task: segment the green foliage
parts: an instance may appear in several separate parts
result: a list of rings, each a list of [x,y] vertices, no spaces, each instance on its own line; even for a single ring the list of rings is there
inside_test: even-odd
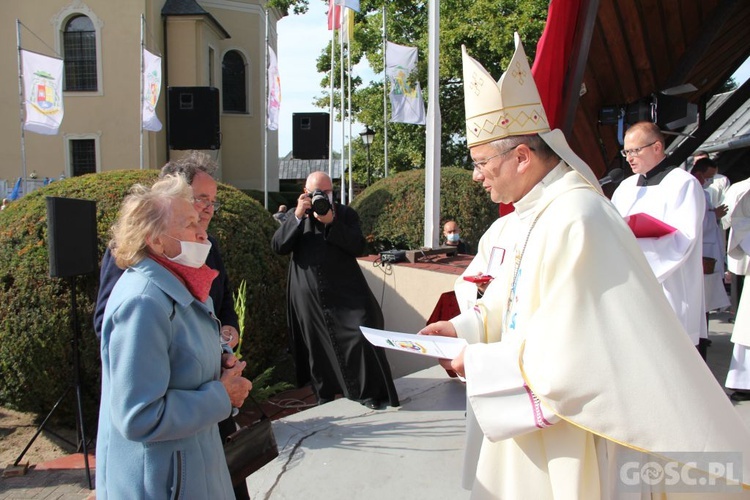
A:
[[[408,249],[422,248],[424,241],[424,193],[425,187],[424,170],[400,173],[379,181],[355,198],[352,207],[356,209],[360,217],[362,230],[368,240],[368,251],[374,253],[391,248]],[[479,184],[471,180],[471,171],[456,168],[444,168],[440,170],[441,178],[440,204],[441,224],[440,230],[442,243],[442,223],[451,219],[457,222],[461,230],[461,237],[475,249],[480,237],[498,216],[498,207],[488,197]]]
[[[0,404],[24,411],[47,412],[71,380],[70,340],[73,336],[70,321],[70,292],[68,284],[60,279],[49,277],[47,243],[46,196],[92,199],[97,202],[98,251],[101,256],[109,239],[109,232],[123,198],[134,183],[152,183],[159,174],[156,170],[126,170],[101,173],[57,181],[22,198],[0,212],[0,363]],[[217,238],[231,283],[247,282],[248,316],[245,321],[246,341],[242,351],[248,362],[248,377],[260,373],[273,362],[286,347],[285,292],[287,258],[275,255],[270,248],[270,240],[278,225],[262,206],[233,187],[220,184],[217,196],[223,206],[212,221],[209,232]],[[100,367],[99,344],[93,332],[92,319],[98,285],[98,273],[77,278],[77,311],[81,332],[81,357],[86,419],[90,424],[96,421],[100,387]],[[60,407],[62,415],[72,415],[73,397]]]
[[[287,198],[283,193],[269,191],[268,196],[269,201],[268,204],[268,211],[274,214],[277,210],[279,205],[288,203]],[[261,190],[252,190],[248,189],[241,191],[255,200],[263,207],[265,203],[265,193]]]
[[[273,381],[274,366],[270,366],[255,378],[252,382],[253,386],[251,395],[256,402],[261,403],[266,401],[271,397],[278,393],[295,388],[291,383],[284,381]]]
[[[242,280],[233,296],[234,300],[234,309],[236,314],[237,314],[239,326],[238,337],[238,342],[236,348],[238,361],[242,359],[242,346],[244,338],[245,325],[247,314],[247,306],[246,302],[247,292],[247,281]]]
[[[483,64],[493,77],[498,80],[514,52],[513,32],[518,31],[530,62],[534,60],[536,46],[545,26],[549,0],[441,0],[440,4],[440,70],[439,75],[441,126],[441,156],[443,165],[470,166],[466,144],[461,45],[465,44],[471,56]],[[365,56],[375,74],[383,74],[382,31],[382,8],[385,3],[387,37],[390,42],[419,48],[419,60],[416,73],[426,102],[428,95],[427,83],[428,59],[428,3],[405,0],[377,1],[361,0],[361,12],[355,16],[354,40],[351,45],[351,57],[353,66]],[[372,128],[377,133],[371,148],[371,167],[374,179],[381,177],[384,168],[383,79],[371,82],[365,88],[353,77],[352,115],[355,120]],[[425,140],[424,126],[388,123],[388,170],[392,173],[424,168]],[[355,135],[353,168],[357,182],[364,182],[367,165],[365,148]],[[330,69],[330,43],[322,51],[318,61],[318,70],[322,75],[321,89],[328,89],[328,73]],[[314,104],[327,109],[329,99],[326,91]],[[339,76],[334,77],[334,87],[340,88]],[[337,67],[333,75],[341,75]]]

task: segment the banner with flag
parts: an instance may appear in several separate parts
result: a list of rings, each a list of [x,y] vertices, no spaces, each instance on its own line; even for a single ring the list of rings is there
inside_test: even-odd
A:
[[[269,53],[268,82],[268,101],[267,108],[268,110],[267,125],[268,130],[278,130],[278,126],[281,98],[281,94],[280,77],[278,69],[277,57],[273,49],[269,45],[268,49]]]
[[[411,83],[408,79],[416,67],[418,55],[416,47],[409,47],[387,42],[386,50],[387,74],[391,84],[390,98],[392,109],[390,122],[425,125],[426,121],[425,107],[419,82]]]
[[[334,0],[335,4],[340,6],[347,7],[347,8],[357,12],[360,12],[360,0]]]
[[[340,28],[341,18],[341,7],[335,3],[335,0],[329,0],[328,19],[328,30],[336,30]]]
[[[160,94],[162,77],[161,62],[161,58],[153,54],[144,48],[143,51],[143,73],[142,114],[142,128],[146,130],[157,132],[162,129],[162,125],[156,114],[156,107]]]
[[[343,18],[341,26],[341,36],[343,40],[343,43],[349,46],[350,42],[353,38],[354,30],[354,22],[355,18],[354,11],[350,9],[345,9],[343,14]]]
[[[23,128],[28,131],[46,135],[56,135],[63,119],[64,112],[62,91],[63,87],[63,60],[27,51],[21,49],[21,57],[23,84],[23,97],[25,116]]]

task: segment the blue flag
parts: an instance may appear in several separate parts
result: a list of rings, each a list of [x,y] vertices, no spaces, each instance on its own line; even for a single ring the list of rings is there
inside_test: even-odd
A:
[[[20,176],[16,182],[14,187],[11,193],[8,197],[9,200],[17,200],[20,196],[21,184],[22,180]]]

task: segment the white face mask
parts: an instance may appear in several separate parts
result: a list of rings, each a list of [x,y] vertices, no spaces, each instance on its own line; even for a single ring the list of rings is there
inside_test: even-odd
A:
[[[180,240],[169,235],[165,235],[180,242],[181,248],[181,252],[175,257],[164,256],[170,261],[190,267],[195,268],[199,268],[204,265],[211,248],[211,242],[207,240],[206,243],[193,242]]]

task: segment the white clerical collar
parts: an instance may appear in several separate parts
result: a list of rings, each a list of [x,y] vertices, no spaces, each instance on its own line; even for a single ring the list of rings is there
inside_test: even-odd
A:
[[[561,160],[554,168],[521,199],[514,203],[514,205],[519,217],[522,221],[527,222],[536,212],[535,208],[541,198],[542,198],[546,188],[563,177],[568,172],[573,169]]]

